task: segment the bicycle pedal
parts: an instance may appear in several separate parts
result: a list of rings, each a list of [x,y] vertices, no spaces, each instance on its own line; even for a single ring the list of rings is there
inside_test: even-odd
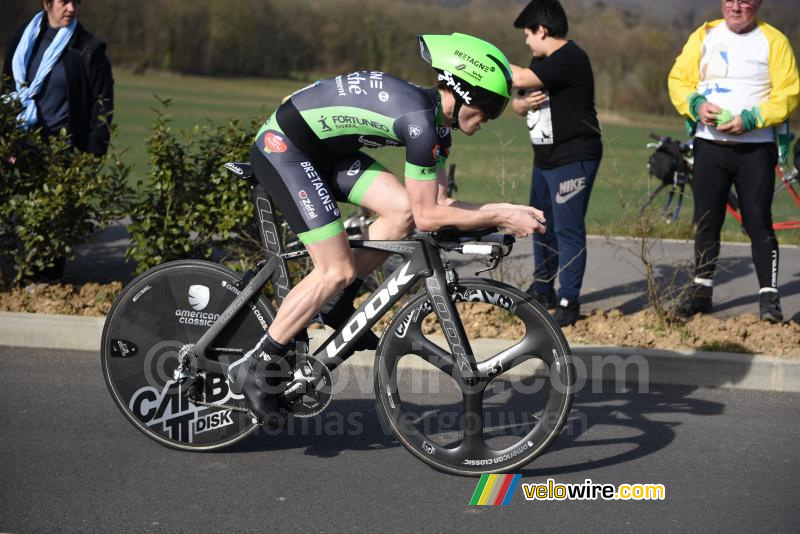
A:
[[[314,417],[326,409],[332,398],[332,377],[329,369],[320,360],[308,355],[293,372],[294,378],[282,395],[288,411],[295,417],[304,418]]]

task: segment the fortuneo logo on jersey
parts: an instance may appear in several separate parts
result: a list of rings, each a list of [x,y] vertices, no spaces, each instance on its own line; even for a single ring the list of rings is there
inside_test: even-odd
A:
[[[207,307],[210,299],[210,291],[208,287],[201,285],[193,285],[189,287],[188,298],[189,303],[194,310],[201,311]]]

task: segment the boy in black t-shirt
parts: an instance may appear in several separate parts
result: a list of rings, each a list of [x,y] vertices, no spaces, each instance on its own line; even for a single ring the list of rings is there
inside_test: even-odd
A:
[[[556,310],[554,317],[560,326],[572,325],[579,317],[579,296],[586,264],[586,232],[584,220],[592,188],[602,155],[601,135],[594,103],[594,78],[589,58],[579,46],[566,38],[568,27],[566,15],[558,0],[532,0],[514,22],[515,27],[523,29],[527,43],[534,55],[529,67],[512,66],[513,82],[518,91],[511,105],[517,114],[526,115],[534,152],[534,160],[530,203],[543,211],[549,223],[546,234],[534,235],[534,282],[527,291],[541,303]],[[557,274],[559,279],[559,291],[557,297],[553,286]]]

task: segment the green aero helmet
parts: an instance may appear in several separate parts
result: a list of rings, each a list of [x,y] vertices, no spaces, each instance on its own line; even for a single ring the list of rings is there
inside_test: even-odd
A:
[[[506,57],[497,47],[486,41],[466,34],[454,33],[450,35],[419,35],[418,39],[422,57],[438,72],[438,80],[446,83],[456,98],[457,106],[464,104],[476,106],[492,120],[500,116],[509,101],[512,78],[510,65]]]

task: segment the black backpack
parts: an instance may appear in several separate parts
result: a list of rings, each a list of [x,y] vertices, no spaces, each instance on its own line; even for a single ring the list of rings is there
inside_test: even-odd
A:
[[[687,167],[682,155],[680,142],[671,140],[668,137],[651,155],[648,161],[648,169],[651,175],[665,183],[669,184],[674,183],[677,177],[678,183],[685,183],[688,176]]]

